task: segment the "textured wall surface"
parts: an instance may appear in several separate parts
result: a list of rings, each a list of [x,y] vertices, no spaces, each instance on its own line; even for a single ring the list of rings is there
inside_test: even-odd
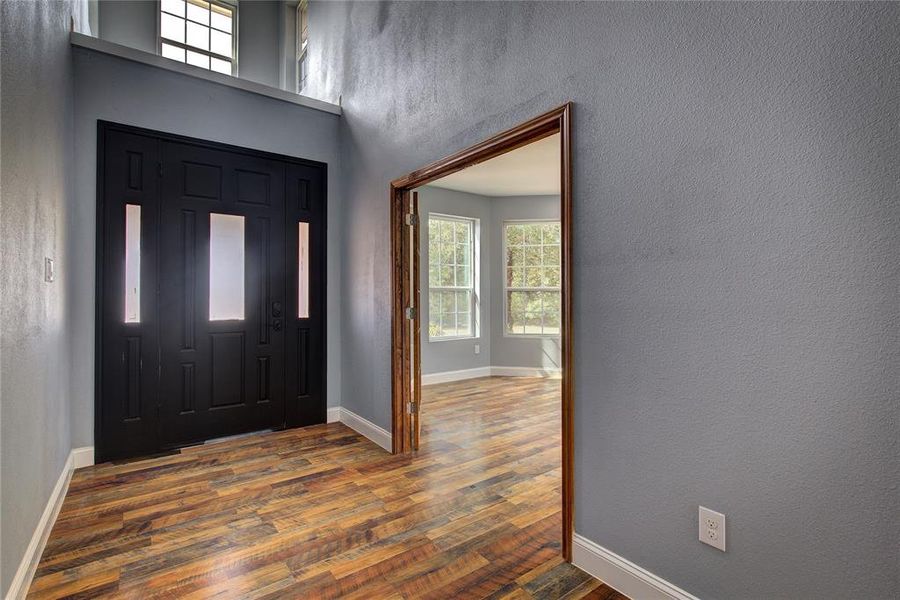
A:
[[[313,3],[311,11],[311,90],[327,100],[343,96],[342,155],[344,185],[343,328],[343,405],[386,428],[390,422],[390,287],[388,181],[571,99],[574,103],[574,287],[576,374],[576,531],[703,598],[898,598],[898,452],[900,197],[900,4],[357,3]],[[698,503],[727,513],[729,550],[723,554],[696,540]]]
[[[67,306],[71,285],[67,247],[72,175],[73,127],[72,65],[68,42],[69,18],[85,18],[77,2],[29,1],[0,2],[0,72],[2,135],[0,141],[0,312],[0,597],[6,594],[50,494],[63,469],[70,450],[69,325]],[[57,277],[53,283],[44,283],[44,257],[55,258]]]
[[[72,213],[72,274],[77,284],[73,298],[74,345],[79,351],[73,354],[73,442],[75,446],[93,444],[94,331],[96,204],[96,155],[97,119],[105,120],[320,161],[328,163],[328,256],[327,393],[329,406],[339,406],[341,395],[341,357],[340,229],[337,225],[341,220],[338,116],[200,80],[187,76],[83,49],[75,50],[75,112],[76,172]]]
[[[98,0],[98,15],[99,35],[102,39],[155,54],[158,52],[158,17],[159,4],[158,0]]]

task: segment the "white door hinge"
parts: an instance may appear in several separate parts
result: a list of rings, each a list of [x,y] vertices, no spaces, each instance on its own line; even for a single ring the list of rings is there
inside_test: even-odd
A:
[[[415,307],[407,307],[405,310],[405,315],[407,320],[412,320],[416,318],[416,311]]]
[[[406,225],[411,226],[417,226],[419,223],[419,218],[417,214],[408,213],[406,216]]]
[[[418,410],[418,407],[416,403],[412,402],[408,402],[407,405],[407,410],[408,414],[417,414]]]

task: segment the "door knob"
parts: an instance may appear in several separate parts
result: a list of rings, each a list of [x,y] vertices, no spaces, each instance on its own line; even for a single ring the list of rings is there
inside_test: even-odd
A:
[[[272,316],[278,318],[276,317],[281,317],[282,313],[282,306],[281,302],[273,302],[272,309]]]
[[[275,319],[272,324],[272,327],[276,332],[281,331],[282,327],[282,321],[279,319]]]

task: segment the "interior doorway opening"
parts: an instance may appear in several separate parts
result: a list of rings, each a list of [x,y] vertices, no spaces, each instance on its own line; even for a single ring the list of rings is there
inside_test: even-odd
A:
[[[572,291],[571,102],[547,112],[487,140],[392,182],[391,188],[392,282],[392,426],[394,454],[418,450],[422,420],[430,418],[427,410],[423,415],[423,347],[447,340],[484,340],[484,297],[499,294],[490,327],[501,336],[518,341],[536,340],[541,363],[533,367],[535,378],[515,392],[533,398],[551,398],[550,415],[557,414],[561,483],[561,549],[564,559],[571,561],[573,526],[573,434]],[[481,219],[430,208],[422,215],[423,191],[442,185],[470,186],[478,176],[476,165],[510,157],[513,151],[539,148],[552,149],[557,197],[554,213],[520,219],[508,218],[483,223]],[[461,409],[458,399],[472,394],[464,380],[444,391],[444,408],[434,405],[433,416]],[[493,262],[483,260],[486,249],[476,249],[485,225],[496,238]],[[442,248],[424,246],[423,239],[435,227],[438,236],[452,246],[454,257]],[[492,294],[480,288],[486,267],[497,268],[497,280],[490,283]],[[556,346],[555,357],[542,346],[548,341]],[[434,252],[444,253],[447,265],[434,260]],[[523,437],[540,435],[522,427]],[[492,364],[486,366],[485,376],[493,375]],[[526,246],[532,260],[525,260]],[[492,381],[491,386],[505,383]]]

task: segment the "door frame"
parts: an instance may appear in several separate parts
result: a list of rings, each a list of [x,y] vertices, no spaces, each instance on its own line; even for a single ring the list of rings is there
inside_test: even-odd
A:
[[[95,454],[98,463],[103,461],[107,451],[103,438],[103,373],[102,368],[103,344],[104,288],[105,219],[105,196],[104,181],[107,132],[116,131],[155,138],[159,141],[168,141],[194,145],[215,150],[242,154],[322,170],[322,185],[321,228],[323,238],[319,255],[319,268],[322,280],[322,288],[320,292],[321,316],[320,330],[322,349],[320,390],[321,394],[319,410],[322,424],[327,421],[327,332],[327,295],[328,279],[327,256],[328,214],[328,163],[286,155],[130,125],[98,119],[96,133],[96,175],[95,251],[94,372],[94,416],[93,431]],[[285,401],[285,415],[283,429],[310,425],[298,421],[296,415],[291,414],[288,397]],[[289,290],[292,279],[286,268],[287,286]],[[289,246],[286,242],[285,247],[287,265]],[[289,372],[286,364],[285,382],[289,376]],[[284,354],[287,360],[287,340]]]
[[[411,289],[409,274],[414,259],[404,248],[405,206],[412,190],[435,180],[554,134],[560,133],[560,214],[562,235],[561,246],[561,290],[562,316],[561,339],[562,361],[562,526],[563,530],[562,553],[565,560],[571,561],[574,526],[574,398],[572,282],[572,225],[572,102],[568,102],[470,147],[392,181],[390,185],[391,263],[391,307],[392,435],[392,447],[394,455],[411,451],[410,428],[417,426],[405,409],[409,402],[417,399],[421,378],[418,362],[411,355],[411,348],[418,348],[419,340],[410,339],[419,328],[420,310],[413,310],[413,328],[407,327],[406,307],[419,307],[418,289]]]

